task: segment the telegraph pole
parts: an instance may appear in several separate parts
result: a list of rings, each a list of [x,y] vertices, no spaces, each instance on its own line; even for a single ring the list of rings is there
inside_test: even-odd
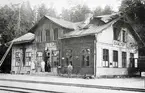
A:
[[[23,3],[19,3],[19,7],[17,8],[19,8],[18,13],[18,21],[17,25],[18,25],[17,29],[17,33],[19,33],[20,29],[21,16],[21,12],[20,14],[21,10],[20,12],[21,7],[21,4]]]
[[[20,27],[20,23],[21,19],[20,15],[21,17],[20,13],[20,9],[21,5],[20,3],[19,8],[18,14],[19,12],[18,17],[18,26],[17,31],[19,31]]]

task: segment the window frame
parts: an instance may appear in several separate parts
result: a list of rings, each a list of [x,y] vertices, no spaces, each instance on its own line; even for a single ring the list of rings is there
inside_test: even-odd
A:
[[[103,49],[103,53],[102,58],[103,59],[102,62],[103,65],[101,66],[106,67],[108,68],[109,66],[109,49]]]
[[[133,68],[135,68],[135,62],[134,57],[134,53],[130,53],[130,66]]]
[[[16,67],[20,66],[21,60],[21,53],[20,52],[16,52],[15,53],[15,65]],[[18,56],[16,56],[17,53],[18,53]],[[16,60],[19,59],[19,62]]]
[[[91,49],[90,48],[83,48],[81,52],[81,66],[84,67],[89,67],[90,65],[90,61]],[[89,49],[89,52],[88,50]]]
[[[113,66],[114,68],[118,68],[118,51],[117,50],[113,50]]]
[[[46,29],[45,31],[46,33],[46,40],[47,42],[51,41],[50,33],[50,29]],[[48,33],[49,33],[49,34],[48,35]]]
[[[122,52],[122,68],[126,68],[127,66],[127,53],[126,52]]]
[[[37,42],[41,43],[42,41],[42,31],[39,29],[37,32]]]
[[[113,35],[113,40],[117,40],[117,30],[116,32],[117,28],[114,27],[113,29],[113,33],[114,37]]]
[[[31,66],[32,58],[32,52],[26,52],[25,61],[26,59],[25,63],[25,66]],[[28,57],[28,61],[27,59]],[[27,63],[28,63],[28,64],[27,65]]]
[[[58,30],[60,29],[56,28],[53,30],[54,34],[54,40],[53,38],[54,42],[56,40],[58,40],[59,35],[59,31]]]
[[[124,42],[125,44],[126,40],[126,31],[124,30],[122,30],[122,42]]]
[[[38,66],[41,66],[41,62],[43,61],[43,52],[39,51],[36,52],[36,59],[37,59],[37,64]],[[39,53],[41,53],[39,54]],[[41,55],[40,54],[41,54]],[[39,56],[40,55],[40,56]]]

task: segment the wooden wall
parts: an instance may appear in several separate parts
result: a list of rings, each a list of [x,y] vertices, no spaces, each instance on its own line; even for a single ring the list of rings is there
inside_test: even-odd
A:
[[[72,63],[74,70],[73,68],[73,73],[78,74],[94,74],[94,43],[95,37],[93,36],[86,36],[82,37],[76,37],[62,40],[61,55],[61,59],[62,71],[63,73],[67,72],[65,71],[67,67],[66,60],[66,51],[67,49],[71,49],[72,51]],[[88,66],[84,66],[80,65],[82,64],[82,51],[83,49],[87,49],[88,47],[90,50],[90,65]]]

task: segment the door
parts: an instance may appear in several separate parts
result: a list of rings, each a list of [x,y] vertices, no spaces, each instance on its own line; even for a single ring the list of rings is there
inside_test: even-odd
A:
[[[45,69],[47,70],[45,71],[52,72],[53,74],[57,74],[57,67],[59,63],[59,51],[57,50],[50,50],[49,55],[49,57],[47,61]]]

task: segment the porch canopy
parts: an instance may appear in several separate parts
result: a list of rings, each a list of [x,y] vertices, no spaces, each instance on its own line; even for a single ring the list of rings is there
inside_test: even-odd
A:
[[[32,42],[35,38],[35,34],[31,33],[27,33],[23,35],[15,39],[14,39],[8,43],[14,42],[12,43],[14,44],[19,44]]]

